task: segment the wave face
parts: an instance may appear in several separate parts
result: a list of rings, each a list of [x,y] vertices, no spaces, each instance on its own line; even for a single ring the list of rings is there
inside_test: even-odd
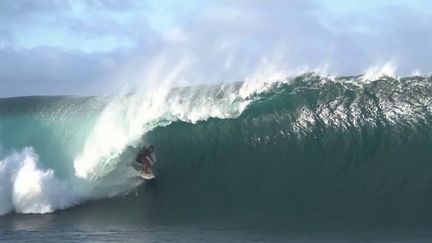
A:
[[[266,83],[248,83],[180,88],[122,97],[56,98],[20,98],[0,100],[0,141],[3,147],[0,162],[0,212],[45,213],[95,199],[109,198],[133,191],[125,196],[93,202],[99,206],[120,207],[128,216],[174,219],[188,217],[235,217],[247,220],[251,218],[277,218],[285,221],[316,220],[365,220],[369,222],[431,222],[432,168],[432,78],[428,76],[396,78],[384,76],[370,81],[361,76],[332,78],[310,73],[278,82]],[[138,149],[147,144],[155,144],[158,161],[154,168],[158,175],[157,185],[138,186],[139,194],[134,190],[141,182],[130,165]],[[22,178],[33,178],[31,182]]]

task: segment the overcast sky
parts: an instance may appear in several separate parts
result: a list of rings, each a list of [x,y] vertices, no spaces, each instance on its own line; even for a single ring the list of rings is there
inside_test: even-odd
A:
[[[175,1],[163,0],[154,1],[88,0],[1,0],[0,5],[0,97],[28,95],[48,95],[69,94],[84,95],[113,93],[123,89],[163,82],[178,84],[237,81],[256,76],[263,79],[276,73],[288,74],[306,70],[320,70],[336,75],[353,75],[363,73],[371,68],[391,63],[400,75],[408,75],[415,71],[432,73],[432,0],[382,0],[378,1],[366,0],[190,0]]]

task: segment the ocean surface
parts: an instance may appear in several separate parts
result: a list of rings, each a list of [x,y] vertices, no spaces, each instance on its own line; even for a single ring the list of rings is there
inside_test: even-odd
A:
[[[0,99],[0,241],[59,242],[353,242],[432,242],[432,76],[395,77],[383,76],[371,78],[365,76],[337,77],[308,73],[274,82],[244,82],[172,88],[161,87],[125,95],[96,97],[57,96],[53,97],[21,97]],[[141,180],[131,165],[140,149],[151,144],[155,144],[157,161],[153,167],[158,179],[148,182]]]

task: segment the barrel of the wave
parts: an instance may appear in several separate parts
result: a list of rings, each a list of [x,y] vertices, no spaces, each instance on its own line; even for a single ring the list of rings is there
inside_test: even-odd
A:
[[[158,156],[161,161],[158,166],[160,190],[157,195],[162,204],[160,214],[180,215],[186,217],[191,214],[208,215],[222,217],[230,215],[246,215],[257,218],[262,215],[287,221],[334,220],[355,220],[369,222],[376,220],[380,223],[427,221],[432,219],[428,213],[428,193],[431,183],[432,109],[427,110],[432,82],[431,77],[398,79],[385,77],[369,82],[362,82],[361,77],[347,77],[335,79],[310,75],[295,78],[291,83],[277,85],[267,92],[259,94],[239,117],[228,119],[209,119],[195,123],[178,121],[164,127],[157,128],[145,135],[145,140],[155,144],[158,149]]]

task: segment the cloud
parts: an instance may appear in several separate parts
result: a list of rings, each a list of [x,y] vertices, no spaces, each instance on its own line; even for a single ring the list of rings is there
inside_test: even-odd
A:
[[[148,45],[154,45],[156,37],[143,17],[132,11],[136,7],[142,7],[141,1],[128,1],[124,3],[117,1],[42,1],[11,1],[7,0],[0,3],[0,96],[67,94],[85,95],[112,92],[110,81],[115,72],[132,58],[134,50],[147,49],[146,53],[152,53],[153,48]],[[132,13],[122,13],[130,9]],[[139,46],[135,46],[135,41],[139,42]]]
[[[428,55],[432,45],[432,13],[404,3],[388,1],[384,4],[360,4],[355,8],[321,0],[265,1],[260,0],[214,1],[205,2],[191,1],[175,6],[164,1],[150,4],[139,1],[116,1],[112,0],[98,1],[14,1],[8,0],[0,2],[0,96],[34,94],[82,94],[110,92],[111,82],[118,86],[127,83],[131,85],[149,81],[146,73],[151,73],[155,60],[165,60],[156,62],[161,73],[170,73],[170,69],[178,69],[177,63],[182,63],[182,72],[177,72],[179,83],[227,82],[242,80],[270,65],[288,74],[309,68],[314,70],[325,68],[327,72],[338,75],[352,75],[365,72],[372,66],[393,62],[398,68],[395,73],[406,75],[415,70],[432,72],[432,56]]]
[[[69,1],[47,0],[41,0],[37,1],[31,0],[23,0],[19,1],[11,0],[4,0],[0,2],[0,15],[3,16],[7,15],[9,18],[11,14],[12,15],[22,15],[26,14],[45,13],[52,11],[60,11],[66,8],[69,8]]]
[[[108,86],[109,74],[116,72],[127,54],[120,51],[108,54],[102,53],[89,55],[85,53],[77,51],[67,51],[60,49],[49,47],[39,47],[30,49],[6,49],[0,50],[0,97],[26,95],[66,94],[85,95],[90,95],[96,93],[102,93],[106,90],[103,86]],[[93,81],[98,83],[96,90]]]

